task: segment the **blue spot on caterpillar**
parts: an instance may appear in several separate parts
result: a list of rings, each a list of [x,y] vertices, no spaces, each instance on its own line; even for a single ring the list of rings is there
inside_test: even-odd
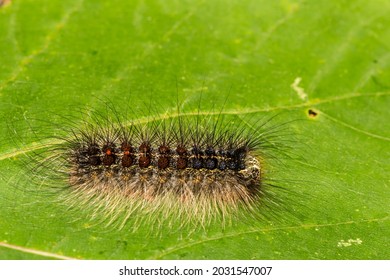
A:
[[[274,116],[266,119],[245,118],[236,114],[214,113],[206,112],[161,114],[144,118],[124,117],[112,106],[108,106],[107,112],[93,112],[85,115],[85,120],[78,123],[71,122],[66,126],[61,126],[58,135],[50,137],[46,146],[29,156],[31,179],[40,185],[46,185],[48,190],[52,190],[64,203],[72,208],[90,209],[92,219],[104,220],[109,224],[118,223],[121,228],[128,222],[135,228],[145,221],[150,224],[170,223],[178,227],[195,226],[205,227],[214,222],[220,222],[222,226],[231,221],[250,217],[258,219],[272,215],[271,211],[282,203],[276,196],[274,191],[277,187],[268,176],[269,172],[269,161],[284,153],[288,147],[283,140],[288,123],[274,123]]]

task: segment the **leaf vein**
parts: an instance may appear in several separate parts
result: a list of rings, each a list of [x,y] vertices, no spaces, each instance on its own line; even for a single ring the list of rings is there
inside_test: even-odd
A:
[[[321,111],[320,111],[322,115],[323,115],[332,121],[343,126],[368,136],[374,138],[386,141],[390,141],[390,138],[375,134],[358,128],[345,122],[344,122]]]
[[[119,69],[114,77],[107,80],[103,85],[100,90],[95,91],[95,95],[102,97],[104,93],[108,91],[108,88],[112,89],[113,83],[118,85],[118,82],[122,80],[126,77],[138,67],[139,63],[151,54],[155,50],[158,45],[163,43],[169,40],[172,35],[181,25],[194,15],[199,8],[205,1],[201,1],[189,11],[180,19],[166,32],[162,36],[159,40],[157,40],[152,44],[145,48],[142,53],[137,56],[131,66],[127,66]]]
[[[77,260],[74,258],[58,254],[48,252],[34,249],[20,246],[7,243],[3,242],[0,242],[0,247],[2,247],[31,254],[46,257],[64,260]]]
[[[323,68],[319,69],[313,78],[309,86],[308,85],[308,89],[309,95],[313,93],[318,85],[325,76],[332,72],[337,65],[341,60],[342,57],[349,48],[349,47],[353,46],[351,43],[357,36],[360,30],[382,16],[383,14],[383,13],[373,16],[367,20],[363,21],[359,24],[354,26],[348,33],[343,41],[338,46],[333,53]]]
[[[315,105],[316,105],[346,100],[353,98],[366,97],[371,97],[386,96],[390,95],[390,92],[377,92],[379,93],[361,94],[357,93],[353,94],[347,94],[342,96],[338,96],[326,99],[309,101],[302,103],[294,105],[265,108],[254,109],[242,111],[233,110],[229,111],[213,112],[197,112],[199,111],[184,113],[180,113],[181,116],[208,115],[218,114],[223,115],[236,115],[251,114],[263,112],[269,112],[281,110],[286,110],[309,107]],[[34,142],[29,145],[26,145],[22,148],[16,148],[5,152],[0,155],[0,161],[20,155],[29,152],[43,148],[48,147],[52,145],[59,144],[63,142],[57,139],[48,139],[37,142]],[[141,124],[150,122],[152,119],[155,121],[178,117],[178,113],[175,112],[170,114],[168,113],[153,118],[147,117],[140,118],[132,120],[131,124]],[[389,138],[382,137],[386,140]]]
[[[25,56],[19,61],[18,65],[7,79],[4,80],[2,84],[0,84],[0,93],[10,83],[16,80],[18,76],[22,73],[26,66],[32,63],[36,57],[43,53],[47,50],[54,39],[64,27],[68,22],[71,16],[80,9],[84,0],[80,0],[72,7],[68,9],[68,10],[60,20],[50,32],[46,35],[44,42],[40,48],[33,50],[30,54]]]
[[[230,234],[220,235],[199,240],[183,244],[178,244],[174,246],[163,251],[159,254],[151,256],[149,259],[159,259],[170,254],[183,249],[192,247],[197,245],[222,239],[235,237],[243,235],[248,234],[263,232],[271,232],[283,230],[294,230],[305,229],[318,228],[331,227],[345,225],[354,225],[363,223],[376,222],[382,222],[388,220],[390,216],[385,216],[387,217],[373,219],[369,219],[358,221],[347,221],[335,223],[321,224],[305,224],[296,226],[276,227],[275,228],[257,229],[240,232],[234,232]]]

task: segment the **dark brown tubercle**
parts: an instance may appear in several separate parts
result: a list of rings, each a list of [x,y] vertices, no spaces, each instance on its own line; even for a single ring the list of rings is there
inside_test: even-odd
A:
[[[103,146],[102,150],[104,154],[102,162],[104,166],[110,166],[116,162],[116,147],[114,143],[108,143]]]
[[[165,144],[162,145],[161,144],[158,150],[160,154],[160,155],[158,159],[157,165],[159,169],[165,169],[169,167],[170,165],[171,156],[170,155],[170,147]]]
[[[189,169],[199,170],[201,169],[213,171],[214,170],[225,171],[227,170],[238,171],[246,169],[245,162],[248,152],[246,147],[222,149],[216,149],[210,146],[203,148],[199,145],[194,146],[189,149],[184,144],[177,144],[176,149],[172,150],[168,144],[162,144],[154,148],[149,142],[142,142],[136,151],[131,143],[125,141],[120,144],[116,144],[111,142],[105,144],[100,148],[98,144],[94,143],[88,145],[87,147],[81,148],[76,152],[77,162],[80,167],[84,167],[98,168],[102,166],[109,168],[112,166],[118,166],[125,168],[137,167],[142,169],[152,167],[162,170],[169,168],[180,170]]]

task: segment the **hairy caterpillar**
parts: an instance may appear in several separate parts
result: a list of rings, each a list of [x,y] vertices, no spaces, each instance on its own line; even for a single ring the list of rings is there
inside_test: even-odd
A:
[[[246,118],[235,114],[213,113],[192,112],[188,113],[180,112],[164,114],[150,115],[146,118],[133,118],[139,113],[133,113],[132,117],[122,116],[114,106],[108,106],[104,112],[91,112],[84,116],[84,120],[79,122],[69,121],[67,126],[62,126],[57,129],[57,133],[44,140],[49,144],[31,154],[28,158],[30,169],[29,175],[37,184],[44,185],[46,190],[52,190],[60,200],[71,208],[88,208],[92,213],[92,217],[123,225],[130,221],[134,229],[143,221],[152,224],[168,223],[179,227],[192,225],[204,227],[215,221],[224,225],[234,220],[265,217],[273,214],[273,208],[280,206],[280,201],[274,193],[275,185],[268,175],[271,161],[284,153],[288,148],[283,139],[288,124],[274,122],[273,117],[264,119]]]

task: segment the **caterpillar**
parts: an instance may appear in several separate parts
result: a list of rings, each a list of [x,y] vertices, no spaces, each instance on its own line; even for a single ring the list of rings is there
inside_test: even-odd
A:
[[[118,223],[120,228],[129,222],[134,229],[143,222],[150,224],[168,223],[180,228],[184,226],[198,226],[205,227],[214,222],[220,222],[222,226],[234,220],[253,218],[261,218],[271,214],[268,211],[281,203],[274,193],[275,186],[268,177],[270,162],[276,157],[275,152],[282,155],[288,147],[283,141],[285,134],[287,123],[274,123],[274,116],[264,119],[246,118],[236,114],[214,113],[197,111],[190,113],[179,112],[168,114],[150,115],[146,118],[134,118],[139,113],[132,113],[133,117],[121,116],[113,106],[108,106],[104,112],[89,112],[81,122],[69,121],[68,125],[59,127],[57,135],[49,136],[48,144],[28,157],[29,175],[36,184],[45,185],[47,190],[54,191],[57,198],[71,208],[90,209],[92,219],[108,221],[108,224]]]

